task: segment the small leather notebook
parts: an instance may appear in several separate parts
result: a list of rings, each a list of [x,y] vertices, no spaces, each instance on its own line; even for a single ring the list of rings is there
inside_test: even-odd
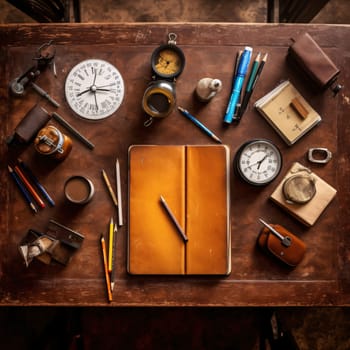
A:
[[[321,117],[303,97],[294,86],[293,84],[288,81],[284,81],[266,95],[256,101],[255,106],[260,113],[289,146],[291,146],[307,133],[321,121]]]
[[[310,78],[310,79],[319,89],[324,89],[333,84],[339,75],[340,71],[333,61],[331,59],[308,33],[304,33],[299,36],[289,48],[288,53],[288,57],[291,61],[296,63],[304,75]]]
[[[128,240],[128,272],[132,274],[199,275],[228,275],[231,269],[230,195],[229,182],[229,150],[227,146],[221,145],[134,145],[129,148],[129,217]],[[180,227],[188,238],[186,243],[160,201],[161,196],[165,199],[168,206]]]

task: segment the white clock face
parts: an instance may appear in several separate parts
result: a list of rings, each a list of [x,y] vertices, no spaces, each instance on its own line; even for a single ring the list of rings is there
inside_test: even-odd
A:
[[[237,154],[236,165],[239,175],[247,182],[254,185],[266,185],[276,178],[280,171],[282,166],[282,161],[281,154],[277,147],[267,140],[253,140],[242,145]]]
[[[124,83],[121,75],[117,68],[108,62],[98,59],[88,59],[77,64],[69,73],[66,79],[65,88],[66,99],[69,105],[75,113],[84,118],[92,120],[99,120],[110,116],[118,109],[122,102],[124,95]]]

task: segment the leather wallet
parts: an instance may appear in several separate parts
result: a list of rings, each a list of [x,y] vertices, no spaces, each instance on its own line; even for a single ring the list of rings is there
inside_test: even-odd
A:
[[[271,255],[278,259],[290,267],[294,267],[298,265],[303,258],[306,250],[306,244],[296,236],[280,225],[276,224],[271,224],[269,225],[281,234],[284,238],[288,237],[289,244],[283,244],[283,241],[274,234],[267,228],[265,227],[261,230],[257,240],[257,245],[270,255]]]
[[[317,89],[325,89],[332,86],[336,80],[340,72],[337,66],[316,42],[308,33],[304,33],[294,41],[294,43],[289,47],[288,54],[289,60],[299,67],[302,72],[306,74],[313,83]],[[340,85],[332,89],[336,93],[341,89]]]
[[[7,143],[9,145],[19,143],[21,144],[28,143],[33,139],[41,128],[51,119],[51,115],[46,111],[38,105],[34,105],[26,114],[16,127],[13,135],[8,138]]]

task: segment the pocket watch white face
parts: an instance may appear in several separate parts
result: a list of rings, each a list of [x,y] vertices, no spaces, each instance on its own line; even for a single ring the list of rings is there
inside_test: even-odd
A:
[[[274,144],[267,140],[252,140],[245,143],[241,146],[237,152],[235,159],[235,166],[238,173],[242,179],[251,184],[259,186],[268,184],[278,176],[282,166],[282,159],[280,151]]]
[[[110,116],[118,109],[122,102],[124,95],[124,83],[121,75],[115,66],[106,61],[98,59],[88,59],[77,64],[69,73],[66,79],[65,86],[65,91],[66,99],[71,109],[81,117],[92,120],[99,120]]]

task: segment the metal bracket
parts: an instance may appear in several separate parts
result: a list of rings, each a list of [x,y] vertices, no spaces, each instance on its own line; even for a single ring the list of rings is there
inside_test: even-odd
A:
[[[325,164],[329,162],[331,160],[332,156],[332,152],[330,151],[326,148],[310,148],[308,151],[308,160],[311,162],[321,164]],[[319,157],[315,158],[316,153],[317,155],[318,153]]]

